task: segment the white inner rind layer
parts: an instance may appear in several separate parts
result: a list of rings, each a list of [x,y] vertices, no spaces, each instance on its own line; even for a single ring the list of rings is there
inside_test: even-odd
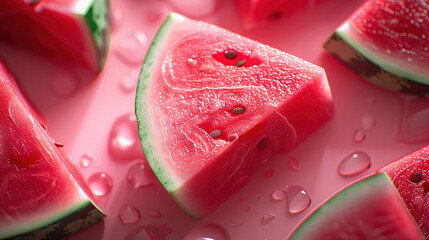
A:
[[[147,159],[155,159],[152,161],[148,161],[153,171],[159,180],[169,193],[173,191],[182,184],[163,163],[160,159],[159,152],[156,145],[148,139],[154,139],[155,134],[151,124],[148,102],[147,102],[149,90],[148,90],[151,80],[158,77],[153,75],[155,71],[152,69],[160,68],[159,64],[160,64],[159,58],[166,54],[163,48],[165,48],[165,44],[168,40],[167,36],[172,26],[179,22],[183,22],[184,18],[180,15],[174,13],[170,13],[155,36],[147,53],[145,59],[139,79],[137,89],[135,111],[137,117],[139,129],[139,133],[142,146]]]
[[[367,59],[384,70],[396,75],[412,81],[420,83],[425,85],[429,85],[429,65],[425,68],[419,68],[418,71],[410,70],[399,65],[398,62],[403,62],[409,64],[407,59],[400,59],[396,62],[392,60],[393,56],[390,56],[386,53],[384,53],[365,42],[360,35],[361,35],[348,21],[340,27],[335,31],[344,41],[361,54]]]
[[[0,239],[6,239],[24,234],[27,234],[60,221],[64,218],[85,208],[88,204],[92,204],[90,200],[81,187],[76,184],[76,190],[75,199],[70,199],[70,204],[66,204],[60,209],[50,209],[46,211],[42,211],[27,218],[23,216],[24,220],[8,226],[4,229],[0,228]]]

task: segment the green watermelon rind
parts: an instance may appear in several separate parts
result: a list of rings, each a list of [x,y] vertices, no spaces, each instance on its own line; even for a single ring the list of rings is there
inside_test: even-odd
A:
[[[152,144],[151,140],[154,135],[152,131],[152,127],[149,123],[148,118],[149,114],[147,102],[146,100],[148,92],[147,90],[150,83],[150,79],[154,64],[158,57],[158,55],[162,50],[164,41],[170,29],[179,16],[173,13],[169,13],[169,14],[157,32],[147,53],[144,61],[137,86],[136,96],[135,113],[137,118],[140,140],[146,157],[151,168],[161,183],[169,193],[175,190],[177,186],[174,178],[170,174],[165,172],[165,168],[160,161],[157,153],[158,151]]]
[[[331,209],[336,209],[341,208],[343,203],[347,204],[351,200],[356,199],[356,193],[359,193],[365,191],[365,189],[373,189],[378,187],[382,187],[390,184],[394,189],[393,183],[387,173],[380,173],[368,177],[356,183],[349,186],[336,194],[321,206],[309,216],[307,218],[292,235],[288,240],[299,240],[306,236],[310,230],[312,226],[313,226],[331,211]],[[416,225],[416,229],[418,226],[414,219],[409,212],[405,204],[399,194],[398,192],[397,194],[403,204],[404,208],[408,211],[410,217]],[[325,222],[324,224],[330,224]]]
[[[335,33],[341,37],[343,41],[344,41],[348,44],[367,59],[374,64],[378,66],[382,69],[391,73],[409,80],[417,82],[425,85],[429,85],[429,75],[421,74],[414,72],[410,71],[387,60],[379,56],[378,51],[371,51],[370,49],[359,43],[359,41],[352,36],[353,34],[349,32],[354,30],[352,26],[347,22],[334,31]]]
[[[3,231],[0,228],[0,239],[34,239],[38,237],[37,239],[53,239],[70,235],[81,230],[105,217],[107,215],[86,196],[82,189],[77,190],[77,196],[78,200],[67,207],[48,215],[42,216],[38,218],[37,222],[33,221],[26,223],[20,223],[8,228]]]

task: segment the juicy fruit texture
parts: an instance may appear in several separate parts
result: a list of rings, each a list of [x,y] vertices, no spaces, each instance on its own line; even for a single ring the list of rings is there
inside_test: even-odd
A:
[[[92,203],[90,197],[92,197],[89,190],[83,182],[82,178],[68,161],[64,154],[56,147],[54,141],[48,135],[37,119],[33,117],[31,107],[27,104],[18,90],[11,76],[0,61],[0,175],[0,239],[10,238],[23,239],[57,239],[74,233],[103,218],[105,214]]]
[[[289,150],[328,120],[333,114],[332,98],[324,70],[319,67],[300,59],[215,26],[206,23],[194,21],[172,12],[167,18],[155,37],[146,57],[139,80],[136,99],[136,112],[142,146],[149,163],[157,177],[179,205],[189,214],[199,219],[212,211],[245,183],[252,169],[264,162],[277,150]]]
[[[428,16],[429,6],[429,0],[406,0],[402,1],[390,0],[369,0],[350,16],[348,20],[337,29],[325,45],[326,50],[339,58],[367,80],[377,85],[393,90],[429,96],[429,55],[429,20]]]
[[[105,64],[110,43],[110,0],[41,0],[37,1],[21,0],[10,0],[6,1],[0,1],[0,41],[28,49],[51,60],[62,61],[69,67],[82,67],[98,73],[102,70]]]
[[[289,13],[299,6],[305,5],[309,0],[302,0],[298,1],[292,0],[236,0],[237,5],[242,16],[246,28],[252,28],[258,25],[266,22],[272,19],[280,18],[283,15]]]
[[[429,238],[429,204],[428,206],[429,198],[429,145],[396,161],[388,165],[377,170],[377,172],[385,172],[389,175],[416,222],[427,239]]]
[[[413,219],[407,210],[398,193],[387,175],[388,174],[381,173],[354,184],[338,193],[329,200],[308,217],[304,223],[300,226],[290,239],[308,240],[337,239],[395,239],[399,240],[404,239],[424,239]]]

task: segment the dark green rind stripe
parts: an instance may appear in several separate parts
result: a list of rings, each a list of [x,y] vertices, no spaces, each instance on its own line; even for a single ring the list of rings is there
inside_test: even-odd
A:
[[[111,4],[110,0],[93,0],[85,16],[87,22],[91,30],[92,35],[94,43],[96,47],[96,51],[99,71],[101,71],[103,68],[107,59],[108,51],[110,47],[111,39],[111,20],[112,22]]]
[[[73,213],[69,215],[53,221],[48,225],[33,231],[30,233],[22,233],[22,235],[14,236],[7,239],[19,240],[42,239],[52,240],[56,239],[60,239],[73,234],[80,231],[93,224],[99,221],[107,215],[98,208],[89,200],[76,209],[75,208]]]
[[[169,192],[174,191],[174,181],[169,172],[165,172],[165,168],[158,158],[158,153],[152,143],[154,141],[152,133],[152,127],[149,123],[149,114],[147,101],[148,87],[150,83],[151,73],[154,71],[161,71],[159,70],[153,69],[153,64],[158,61],[159,53],[164,47],[164,41],[174,22],[174,14],[170,13],[167,17],[155,36],[147,53],[140,74],[136,94],[135,113],[137,118],[139,133],[141,144],[148,162],[156,176],[167,190]]]

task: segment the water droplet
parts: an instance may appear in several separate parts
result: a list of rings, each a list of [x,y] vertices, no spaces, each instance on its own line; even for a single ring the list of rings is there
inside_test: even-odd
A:
[[[141,216],[141,215],[137,208],[132,205],[128,204],[123,206],[122,206],[119,212],[119,217],[123,223],[130,224],[135,223],[140,220]]]
[[[172,233],[172,230],[165,225],[166,224],[162,225],[151,224],[149,225],[144,225],[137,228],[128,233],[124,240],[154,240],[152,239],[161,240],[165,240],[165,237]]]
[[[149,45],[148,39],[146,35],[142,31],[138,31],[129,36],[124,39],[120,40],[119,46],[115,49],[115,53],[124,61],[131,64],[142,64],[147,50]]]
[[[208,223],[198,226],[190,231],[183,240],[231,240],[231,238],[229,232],[222,226],[216,223]]]
[[[80,161],[80,166],[83,168],[87,168],[91,166],[94,158],[94,155],[91,153],[87,153],[83,155]]]
[[[425,142],[429,141],[429,99],[416,98],[418,99],[405,99],[404,108],[402,115],[400,129],[399,133],[398,140],[411,143]]]
[[[273,171],[274,173],[273,169],[268,169],[265,174],[265,178],[271,178],[273,175]]]
[[[93,174],[88,180],[88,184],[92,191],[96,196],[104,196],[110,193],[111,190],[113,186],[113,181],[111,177],[107,174],[102,172],[100,172]]]
[[[129,75],[125,75],[120,82],[120,89],[125,93],[130,93],[135,91],[137,86],[138,78],[139,77],[135,78],[133,76]]]
[[[284,190],[280,189],[276,188],[278,189],[275,189],[272,193],[272,195],[271,193],[273,199],[279,201],[286,199],[286,192]]]
[[[364,131],[365,130],[369,130],[373,129],[376,123],[375,119],[370,115],[363,115],[361,118],[361,125]]]
[[[293,186],[289,188],[288,189],[286,193],[287,195],[289,212],[295,214],[303,211],[308,208],[311,203],[311,199],[307,191],[307,190],[300,186]]]
[[[123,21],[123,15],[122,11],[118,8],[114,8],[113,11],[113,12],[112,30],[115,31],[116,31],[122,23]]]
[[[143,187],[152,184],[152,182],[147,176],[146,171],[146,167],[143,162],[139,162],[134,164],[129,168],[127,178],[129,182],[134,188],[134,189],[138,189],[139,187]]]
[[[359,143],[363,142],[365,140],[366,136],[366,135],[363,130],[358,129],[354,131],[353,138],[354,142]]]
[[[192,66],[196,66],[196,64],[197,64],[195,60],[191,58],[190,57],[187,61],[188,64]]]
[[[267,213],[263,215],[261,219],[260,225],[262,226],[267,224],[272,221],[273,221],[276,215],[273,213]]]
[[[51,81],[50,82],[50,87],[53,93],[58,96],[61,97],[69,97],[75,94],[79,89],[79,84],[80,86],[79,80],[75,74],[69,71],[64,70],[60,70],[53,74]]]
[[[289,160],[289,163],[292,169],[297,171],[301,169],[301,165],[297,160],[295,157],[291,157]]]
[[[119,117],[114,123],[111,129],[109,137],[108,148],[110,155],[114,158],[120,160],[131,160],[140,158],[144,158],[144,154],[140,144],[138,133],[137,119],[134,114],[126,114]]]
[[[177,11],[178,12],[190,17],[196,18],[200,17],[204,17],[209,15],[213,13],[216,9],[220,1],[218,0],[197,1],[191,0],[170,0],[171,3],[176,7]]]
[[[153,211],[146,213],[145,216],[156,218],[160,218],[162,217],[162,213],[158,211]]]
[[[354,152],[347,156],[342,160],[338,166],[338,172],[340,175],[347,176],[353,175],[364,171],[370,168],[371,164],[371,162],[370,158],[368,154],[364,152]]]

